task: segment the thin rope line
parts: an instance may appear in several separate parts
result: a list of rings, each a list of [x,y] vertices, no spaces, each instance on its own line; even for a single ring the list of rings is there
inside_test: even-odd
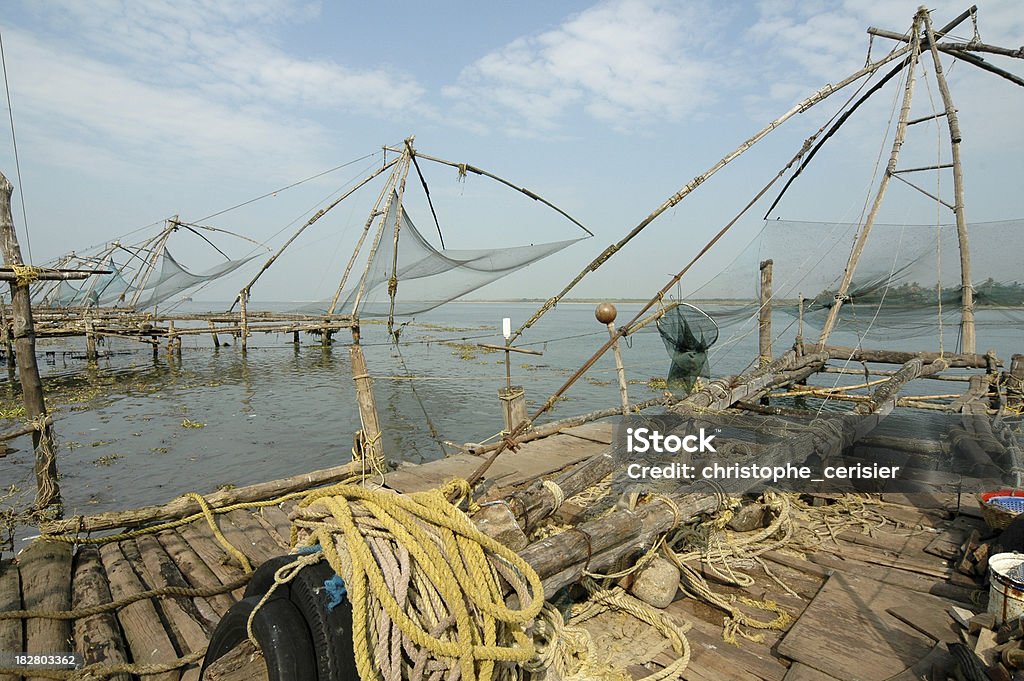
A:
[[[24,185],[22,178],[20,166],[20,162],[16,137],[12,102],[2,38],[2,33],[0,33],[0,62],[3,68],[6,94],[9,113],[9,119],[11,128],[13,148],[16,165],[16,172],[18,180],[18,189],[21,201],[21,208],[23,215],[23,224],[27,248],[29,265],[33,260],[31,242],[23,187]]]
[[[268,192],[256,197],[227,208],[221,210],[207,216],[197,219],[196,222],[202,222],[212,218],[245,206],[291,188],[295,187],[333,172],[375,156],[377,152],[373,152],[356,159],[334,167],[277,189]]]

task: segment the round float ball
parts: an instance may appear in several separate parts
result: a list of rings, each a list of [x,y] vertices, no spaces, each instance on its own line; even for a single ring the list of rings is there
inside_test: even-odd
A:
[[[617,311],[614,305],[608,302],[603,302],[596,307],[595,314],[597,320],[604,324],[612,323],[616,319]]]

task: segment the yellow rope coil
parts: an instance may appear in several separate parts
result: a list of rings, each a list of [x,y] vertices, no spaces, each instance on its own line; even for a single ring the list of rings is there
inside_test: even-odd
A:
[[[477,529],[464,513],[447,500],[450,495],[460,501],[469,497],[469,484],[460,479],[432,491],[401,495],[386,490],[350,485],[308,495],[293,513],[293,531],[299,547],[319,544],[332,569],[344,579],[353,610],[353,636],[357,670],[362,681],[376,681],[385,678],[379,670],[390,662],[382,659],[393,647],[374,640],[396,631],[406,643],[427,652],[432,659],[458,667],[464,681],[488,681],[494,677],[496,662],[524,663],[533,657],[535,648],[523,628],[538,615],[543,604],[543,584],[534,570],[514,552]],[[518,595],[521,609],[506,607],[499,575],[509,582]],[[396,595],[395,583],[406,585],[405,595]],[[394,568],[404,562],[409,566],[398,575]]]

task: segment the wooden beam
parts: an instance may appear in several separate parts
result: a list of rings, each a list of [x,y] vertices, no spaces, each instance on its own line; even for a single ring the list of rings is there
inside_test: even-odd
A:
[[[199,511],[196,501],[185,497],[179,497],[166,504],[146,507],[124,511],[107,512],[91,516],[82,516],[40,524],[40,531],[45,534],[85,533],[135,527],[151,523],[185,517]],[[259,501],[278,497],[287,494],[341,481],[359,473],[360,467],[353,462],[339,466],[311,472],[282,479],[238,488],[217,491],[204,497],[208,503],[217,508],[244,502]]]
[[[903,364],[912,359],[919,358],[929,362],[943,357],[951,367],[988,368],[990,356],[977,354],[925,352],[912,352],[868,349],[826,345],[822,350],[827,353],[830,358],[844,361]],[[1001,362],[996,358],[996,366],[1002,366]]]

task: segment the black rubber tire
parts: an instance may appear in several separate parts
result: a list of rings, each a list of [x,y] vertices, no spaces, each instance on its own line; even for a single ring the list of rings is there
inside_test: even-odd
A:
[[[259,608],[253,620],[253,633],[261,648],[270,681],[318,681],[316,655],[309,628],[297,607],[287,599],[271,598]],[[200,679],[204,678],[207,667],[247,638],[247,621],[260,599],[256,597],[243,599],[231,607],[221,620],[212,636],[201,668]]]
[[[255,597],[262,598],[274,583],[274,576],[278,569],[297,560],[298,556],[291,554],[286,554],[268,560],[260,565],[253,573],[246,587],[243,598]],[[275,590],[271,598],[288,597],[289,591],[289,584],[281,584]]]
[[[332,610],[328,610],[324,582],[334,576],[334,571],[325,560],[300,570],[291,583],[290,600],[296,606],[308,625],[316,655],[316,662],[320,681],[358,681],[353,645],[352,622],[352,607],[348,597]]]

